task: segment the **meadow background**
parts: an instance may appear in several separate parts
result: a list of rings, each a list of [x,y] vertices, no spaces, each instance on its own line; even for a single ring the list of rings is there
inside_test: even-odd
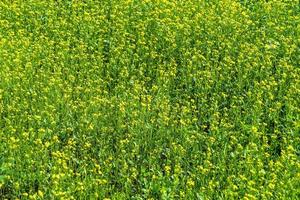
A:
[[[300,5],[298,0],[107,0],[100,1],[83,0],[0,0],[0,199],[206,199],[297,199],[300,195],[300,24]]]

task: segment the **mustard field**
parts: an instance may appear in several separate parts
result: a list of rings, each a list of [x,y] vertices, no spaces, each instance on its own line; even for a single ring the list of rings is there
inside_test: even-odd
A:
[[[298,0],[101,0],[0,0],[0,200],[9,199],[116,200],[130,199],[137,200],[205,200],[228,199],[259,200],[288,199],[295,200],[300,198],[300,4]]]

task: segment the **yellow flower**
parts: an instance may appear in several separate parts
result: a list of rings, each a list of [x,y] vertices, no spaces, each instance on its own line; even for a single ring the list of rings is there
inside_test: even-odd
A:
[[[171,169],[171,167],[167,165],[164,167],[164,168],[167,174],[169,174]]]
[[[195,182],[191,179],[188,179],[187,184],[187,185],[189,188],[193,188],[195,186]]]
[[[41,190],[38,190],[38,196],[41,196],[39,197],[43,198],[44,194]]]

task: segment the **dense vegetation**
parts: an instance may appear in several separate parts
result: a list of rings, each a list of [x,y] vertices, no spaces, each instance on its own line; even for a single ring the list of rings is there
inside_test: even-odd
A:
[[[105,0],[101,1],[87,0],[0,0],[0,199],[246,199],[298,199],[300,192],[300,7],[298,0],[142,0]]]

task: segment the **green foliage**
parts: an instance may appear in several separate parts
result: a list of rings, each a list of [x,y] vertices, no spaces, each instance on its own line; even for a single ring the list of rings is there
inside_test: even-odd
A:
[[[0,8],[0,199],[246,199],[299,199],[300,179],[300,32],[300,9],[298,0],[243,1],[233,0],[142,0],[106,0],[102,1],[86,0],[15,0],[1,0]]]

